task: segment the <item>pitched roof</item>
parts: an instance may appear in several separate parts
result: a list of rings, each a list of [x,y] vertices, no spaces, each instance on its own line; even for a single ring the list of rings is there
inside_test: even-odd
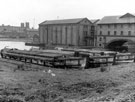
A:
[[[135,15],[134,14],[126,13],[127,14],[116,16],[106,16],[101,19],[97,24],[110,24],[123,23],[135,23]]]
[[[55,20],[47,20],[39,24],[40,25],[45,25],[58,24],[71,24],[78,23],[84,19],[88,19],[86,18],[77,18],[75,19],[69,19]]]
[[[98,19],[91,19],[90,21],[93,23],[96,23],[100,20]]]

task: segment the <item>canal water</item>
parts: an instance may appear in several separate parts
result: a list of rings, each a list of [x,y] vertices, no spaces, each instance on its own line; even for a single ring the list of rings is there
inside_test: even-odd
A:
[[[25,42],[13,41],[0,41],[0,50],[6,47],[9,48],[16,48],[22,50],[28,50],[32,48],[32,46],[27,46],[26,47]]]

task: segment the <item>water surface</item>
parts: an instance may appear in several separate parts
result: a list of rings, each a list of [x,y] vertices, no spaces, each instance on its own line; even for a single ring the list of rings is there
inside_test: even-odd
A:
[[[25,42],[13,41],[0,41],[0,50],[4,48],[4,47],[11,48],[16,48],[22,50],[28,50],[33,47],[31,46],[27,46],[26,47]]]

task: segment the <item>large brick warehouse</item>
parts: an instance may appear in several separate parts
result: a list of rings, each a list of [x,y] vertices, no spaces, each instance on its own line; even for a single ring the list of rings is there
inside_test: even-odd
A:
[[[86,18],[78,18],[76,19],[72,19],[56,20],[48,20],[43,22],[39,24],[39,30],[40,42],[41,44],[50,45],[61,45],[65,46],[69,45],[76,46],[94,46],[94,38],[91,32],[92,22]]]

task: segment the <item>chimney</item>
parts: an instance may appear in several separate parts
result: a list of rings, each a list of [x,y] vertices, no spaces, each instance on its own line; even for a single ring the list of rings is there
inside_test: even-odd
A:
[[[29,28],[29,22],[26,22],[26,28]]]
[[[21,23],[21,27],[24,28],[24,23]]]

